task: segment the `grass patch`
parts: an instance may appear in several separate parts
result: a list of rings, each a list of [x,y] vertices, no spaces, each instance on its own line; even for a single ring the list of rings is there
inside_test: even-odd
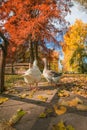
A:
[[[5,86],[6,88],[13,87],[14,84],[19,81],[23,81],[23,77],[22,77],[19,75],[5,75]]]

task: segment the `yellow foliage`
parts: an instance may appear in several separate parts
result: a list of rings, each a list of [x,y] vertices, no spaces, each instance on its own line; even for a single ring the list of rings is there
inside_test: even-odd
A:
[[[74,69],[74,67],[70,65],[70,60],[72,57],[74,51],[80,46],[82,48],[84,48],[84,44],[83,44],[87,35],[87,24],[86,24],[79,20],[76,20],[75,24],[70,27],[68,32],[66,33],[64,37],[65,45],[63,44],[64,59],[63,63],[64,67],[64,71],[74,71],[72,70],[77,68],[75,67]],[[75,63],[74,63],[75,65],[77,64]],[[78,57],[80,56],[79,54]]]

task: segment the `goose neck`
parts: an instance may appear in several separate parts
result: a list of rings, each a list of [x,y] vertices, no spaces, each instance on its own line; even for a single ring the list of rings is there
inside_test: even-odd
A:
[[[47,70],[47,61],[44,61],[44,70]]]

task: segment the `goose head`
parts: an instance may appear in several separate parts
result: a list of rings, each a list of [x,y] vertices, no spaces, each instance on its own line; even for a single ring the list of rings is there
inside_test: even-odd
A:
[[[37,60],[35,59],[33,63],[33,66],[37,66]]]
[[[44,64],[44,68],[43,71],[44,73],[47,69],[47,60],[48,59],[44,58],[42,60]]]

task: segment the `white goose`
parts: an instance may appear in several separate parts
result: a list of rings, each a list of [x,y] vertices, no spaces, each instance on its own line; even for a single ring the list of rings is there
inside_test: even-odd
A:
[[[29,66],[29,68],[25,73],[23,76],[24,76],[24,81],[31,86],[30,87],[31,89],[32,84],[36,84],[37,87],[39,82],[40,82],[41,78],[41,72],[38,66],[37,65],[37,61],[36,59],[33,63],[33,65],[32,67],[30,63]]]
[[[56,86],[57,85],[60,78],[62,74],[63,73],[58,73],[52,70],[48,70],[47,67],[47,62],[46,58],[41,59],[43,60],[44,64],[43,75],[46,79],[48,82],[52,84],[53,82]]]

